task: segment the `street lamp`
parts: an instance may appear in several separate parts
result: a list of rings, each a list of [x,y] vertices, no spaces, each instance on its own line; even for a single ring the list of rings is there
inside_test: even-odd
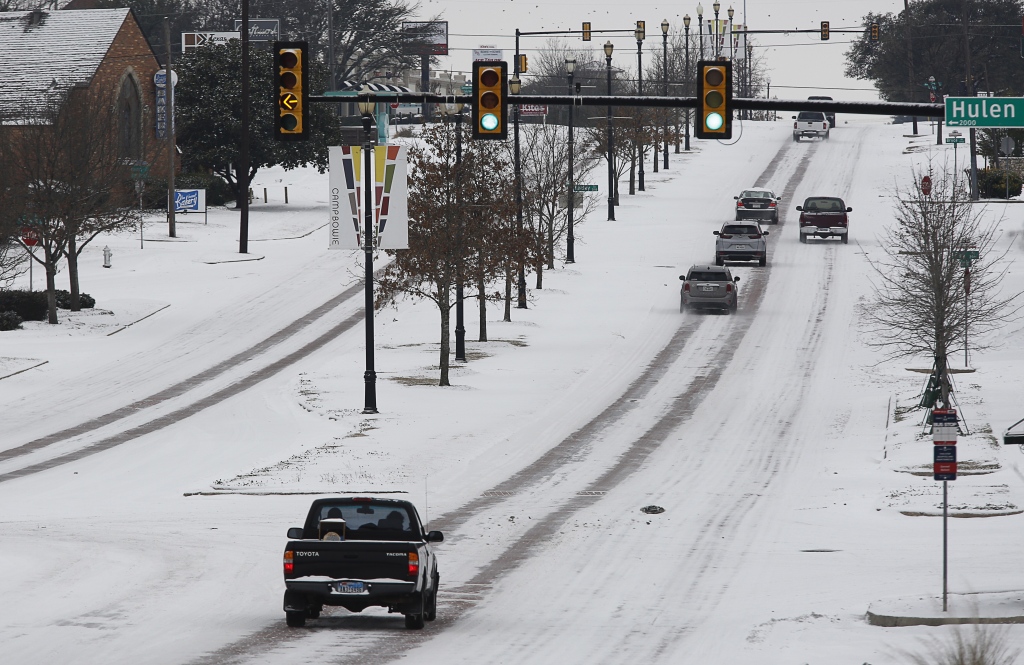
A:
[[[663,35],[663,96],[668,96],[668,72],[667,49],[667,43],[668,33],[670,25],[667,19],[663,19],[661,23],[661,28]],[[663,167],[666,171],[669,167],[668,115],[667,112],[664,119],[663,144],[664,142],[663,161]],[[684,20],[687,26],[690,24],[688,15]]]
[[[730,6],[727,11],[729,19],[729,28],[730,50],[730,60],[734,60],[734,42],[733,25],[734,9]]]
[[[523,211],[520,154],[519,105],[513,103],[514,147],[514,171],[516,204],[517,238],[521,238],[523,230]],[[527,308],[525,272],[525,266],[521,259],[518,268],[517,291],[517,308],[523,309]],[[521,90],[521,81],[516,70],[509,81],[509,90],[512,95],[518,95]]]
[[[703,8],[701,4],[698,4],[696,8],[699,28],[699,41],[700,53],[698,59],[703,61],[704,57],[704,50],[703,27]]]
[[[574,104],[570,104],[568,127],[568,178],[567,199],[568,207],[567,218],[568,228],[567,232],[566,263],[574,263],[574,168]],[[575,58],[566,58],[565,62],[568,80],[569,93],[571,97],[574,93],[573,82],[576,63]]]
[[[374,368],[373,291],[373,251],[374,247],[373,206],[371,179],[372,175],[371,153],[373,149],[371,132],[376,103],[369,95],[370,87],[364,83],[360,92],[358,107],[362,120],[365,141],[363,146],[364,158],[363,180],[362,185],[364,192],[364,243],[365,259],[364,263],[365,307],[366,368],[364,375],[364,414],[377,414],[375,383],[376,375]]]
[[[685,65],[684,82],[686,94],[689,95],[690,91],[690,66],[689,39],[688,35],[691,18],[688,14],[683,17],[684,26],[685,56]],[[685,111],[685,127],[684,131],[685,141],[684,147],[686,151],[690,151],[690,111],[688,107]],[[700,21],[700,14],[697,19]]]
[[[635,32],[634,34],[637,42],[638,72],[638,95],[643,96],[642,44],[645,37],[645,25],[643,21],[637,21]],[[644,145],[642,132],[643,128],[641,124],[640,130],[635,135],[639,137],[637,149],[637,159],[639,163],[638,174],[638,191],[645,191],[643,149]]]
[[[720,54],[720,35],[719,12],[721,4],[716,0],[712,5],[715,17],[714,24],[714,40],[713,57],[717,58]]]
[[[615,184],[614,167],[614,138],[612,124],[612,107],[609,103],[607,107],[607,132],[608,154],[608,221],[615,221],[614,204],[615,206],[614,189]],[[607,81],[607,95],[611,98],[612,90],[612,71],[611,66],[614,47],[610,41],[606,41],[604,48],[606,59]]]
[[[463,210],[459,200],[461,193],[461,179],[462,145],[461,124],[463,103],[446,102],[440,107],[447,123],[449,117],[453,116],[455,120],[456,152],[455,192],[456,202],[456,212],[458,223],[456,244],[457,248],[456,291],[456,321],[455,336],[456,340],[455,357],[456,361],[466,362],[464,311],[464,290],[462,270],[463,244],[463,224],[462,220]],[[448,94],[452,94],[449,89]]]

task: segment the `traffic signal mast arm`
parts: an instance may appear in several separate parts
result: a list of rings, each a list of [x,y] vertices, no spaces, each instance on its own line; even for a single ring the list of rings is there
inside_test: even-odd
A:
[[[940,118],[945,116],[944,104],[883,102],[857,102],[826,100],[793,100],[734,97],[731,101],[732,109],[787,111],[813,111],[873,115],[915,115],[921,117]],[[508,103],[522,105],[526,104],[580,106],[608,106],[676,108],[697,108],[696,97],[624,96],[521,95],[508,96]],[[430,93],[411,92],[405,93],[378,91],[369,95],[379,102],[419,103],[454,103],[473,104],[473,95],[445,95]],[[333,96],[311,96],[306,99],[312,103],[350,103],[353,98]]]

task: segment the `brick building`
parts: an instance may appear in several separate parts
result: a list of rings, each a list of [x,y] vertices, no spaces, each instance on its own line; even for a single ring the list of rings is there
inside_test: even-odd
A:
[[[157,58],[129,8],[110,9],[12,12],[0,12],[0,131],[18,132],[20,127],[46,125],[47,121],[41,112],[41,102],[56,93],[66,95],[77,90],[86,90],[110,98],[110,112],[117,117],[118,149],[123,159],[149,163],[151,177],[166,178],[167,160],[166,141],[156,137],[156,89],[153,76],[160,68]]]

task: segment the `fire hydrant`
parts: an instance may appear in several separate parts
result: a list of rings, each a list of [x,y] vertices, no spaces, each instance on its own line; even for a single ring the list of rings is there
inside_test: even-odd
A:
[[[111,268],[111,262],[112,252],[108,246],[103,247],[103,268]]]

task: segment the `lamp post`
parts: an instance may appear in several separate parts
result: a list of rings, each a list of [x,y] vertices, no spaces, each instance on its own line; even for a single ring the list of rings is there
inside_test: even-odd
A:
[[[704,51],[703,26],[703,8],[701,4],[698,4],[696,8],[699,28],[699,55],[698,60],[703,60],[705,52]]]
[[[607,132],[608,154],[608,221],[615,221],[615,216],[614,207],[615,203],[614,192],[615,181],[614,168],[614,138],[612,124],[612,107],[609,103],[607,107]],[[606,41],[604,48],[606,59],[607,83],[607,95],[610,97],[612,93],[612,71],[611,66],[614,47],[610,41]]]
[[[447,102],[440,107],[447,123],[449,117],[453,115],[455,122],[456,150],[455,197],[456,213],[458,221],[456,244],[458,251],[456,273],[456,300],[455,357],[456,361],[466,362],[464,311],[464,288],[462,270],[463,240],[462,206],[460,205],[462,148],[461,124],[463,104]]]
[[[716,59],[721,53],[720,36],[719,12],[721,4],[716,0],[712,5],[715,17],[714,22],[714,42],[713,55]]]
[[[734,49],[735,44],[733,27],[734,9],[730,6],[727,11],[729,19],[729,28],[730,50],[730,60],[733,60],[735,56]]]
[[[521,239],[523,230],[523,210],[520,153],[519,110],[518,104],[513,104],[514,150],[514,173],[516,206],[517,238]],[[520,260],[518,267],[517,290],[517,308],[527,309],[525,270],[524,263]],[[512,95],[518,95],[521,90],[521,81],[518,72],[514,72],[509,82],[509,90]],[[518,57],[514,66],[518,68]]]
[[[689,42],[688,34],[691,19],[688,14],[683,16],[684,28],[685,52],[685,65],[684,82],[687,96],[690,91],[690,65]],[[686,151],[690,151],[690,111],[688,107],[685,111],[684,148]]]
[[[667,43],[668,33],[670,25],[667,19],[663,19],[661,23],[661,28],[663,35],[663,96],[668,96],[668,74]],[[664,142],[663,161],[663,167],[666,171],[669,167],[668,113],[666,113],[664,121],[663,144]],[[689,20],[688,15],[684,20],[688,30]]]
[[[638,73],[638,95],[643,96],[642,44],[645,37],[645,25],[643,21],[637,21],[637,23],[634,35],[637,41]],[[642,132],[643,128],[641,125],[640,130],[635,135],[639,137],[637,149],[637,161],[639,162],[638,175],[638,191],[645,191],[643,150],[644,144]]]
[[[364,194],[364,232],[365,270],[364,274],[365,290],[365,326],[366,348],[366,369],[364,373],[364,414],[377,414],[375,383],[376,375],[374,368],[373,295],[373,258],[374,242],[372,186],[371,182],[372,172],[371,153],[373,149],[371,133],[375,103],[369,96],[369,87],[364,83],[358,107],[362,118],[364,134],[364,164],[362,183]]]
[[[574,105],[570,105],[568,125],[568,176],[567,199],[568,208],[567,215],[567,221],[568,227],[567,232],[566,263],[574,263],[574,167]],[[576,63],[575,58],[566,58],[565,62],[570,96],[574,94],[573,82]]]

